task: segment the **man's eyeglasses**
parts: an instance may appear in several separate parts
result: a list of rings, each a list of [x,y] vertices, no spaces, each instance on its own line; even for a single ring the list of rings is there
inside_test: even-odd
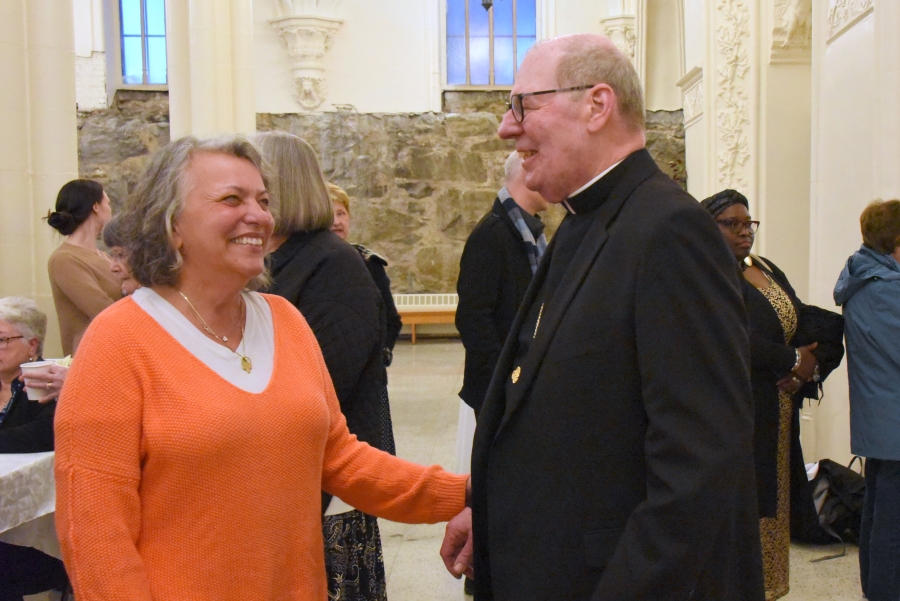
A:
[[[6,349],[10,340],[21,339],[25,337],[20,335],[21,336],[0,337],[0,350]]]
[[[733,234],[740,234],[745,229],[751,234],[755,234],[760,224],[760,221],[745,221],[735,218],[716,220],[718,224],[728,229]]]
[[[523,122],[525,115],[525,109],[522,101],[524,97],[571,91],[590,89],[596,84],[564,88],[511,95],[506,108],[512,112],[515,119],[519,124]]]

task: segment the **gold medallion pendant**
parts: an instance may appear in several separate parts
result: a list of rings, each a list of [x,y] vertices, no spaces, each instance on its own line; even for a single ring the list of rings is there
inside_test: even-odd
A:
[[[252,363],[249,357],[245,356],[241,356],[241,366],[244,371],[249,374],[252,370]]]

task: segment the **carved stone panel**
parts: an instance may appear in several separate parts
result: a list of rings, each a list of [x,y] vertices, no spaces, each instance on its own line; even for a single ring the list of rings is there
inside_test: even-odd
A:
[[[714,102],[716,137],[716,184],[721,188],[733,188],[749,194],[751,143],[751,114],[750,93],[752,89],[751,75],[751,38],[750,8],[747,0],[717,0],[715,15],[715,87],[716,95]]]
[[[829,28],[829,38],[833,37],[849,26],[860,17],[874,8],[874,0],[830,0],[830,5],[828,14]]]
[[[634,15],[620,15],[601,19],[601,25],[603,29],[603,33],[617,46],[620,51],[634,63],[635,59],[636,47],[637,40],[636,35],[636,19]]]
[[[774,0],[774,26],[772,32],[772,62],[811,62],[812,22],[812,0]]]

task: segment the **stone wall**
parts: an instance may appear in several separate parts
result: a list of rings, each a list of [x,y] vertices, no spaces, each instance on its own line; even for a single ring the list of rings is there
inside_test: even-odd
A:
[[[316,149],[327,178],[345,189],[351,198],[351,239],[371,247],[389,259],[389,272],[395,292],[454,292],[459,259],[466,238],[476,223],[490,208],[503,179],[503,165],[514,144],[496,138],[498,119],[490,113],[364,114],[338,112],[315,114],[257,115],[258,131],[285,130],[304,138]],[[550,218],[554,227],[562,215],[557,209]]]
[[[367,245],[387,257],[394,292],[454,292],[460,254],[470,230],[490,208],[503,179],[503,163],[514,145],[495,136],[506,97],[488,94],[473,107],[470,98],[445,99],[445,105],[457,112],[414,114],[361,114],[350,111],[310,114],[258,114],[258,131],[285,130],[305,138],[317,151],[327,178],[346,189],[351,198],[352,223],[351,240]],[[121,201],[133,185],[150,152],[169,141],[168,110],[165,92],[119,92],[111,109],[78,113],[80,174],[103,182],[115,204]],[[681,112],[648,114],[648,146],[661,167],[684,182],[684,142]],[[554,206],[545,217],[551,235],[565,213]]]
[[[118,90],[110,108],[78,112],[79,173],[81,177],[95,179],[103,184],[115,208],[121,203],[132,188],[152,152],[169,142],[169,117],[167,92],[132,91]]]

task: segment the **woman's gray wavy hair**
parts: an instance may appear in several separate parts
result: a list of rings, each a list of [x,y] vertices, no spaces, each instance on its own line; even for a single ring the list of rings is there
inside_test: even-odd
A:
[[[37,339],[38,343],[37,351],[38,357],[42,355],[44,339],[46,334],[47,320],[46,314],[41,311],[36,302],[28,298],[20,297],[6,297],[0,299],[0,320],[8,322],[15,327],[26,340]]]
[[[135,279],[145,286],[162,285],[172,286],[177,283],[184,260],[174,242],[174,223],[184,207],[184,178],[192,157],[200,153],[225,154],[247,160],[258,170],[267,189],[272,183],[271,169],[256,146],[244,136],[230,135],[203,140],[192,136],[184,137],[170,143],[155,152],[136,186],[116,217],[121,238],[126,241],[130,266]],[[248,289],[256,290],[269,284],[269,272],[265,271],[248,282]]]

